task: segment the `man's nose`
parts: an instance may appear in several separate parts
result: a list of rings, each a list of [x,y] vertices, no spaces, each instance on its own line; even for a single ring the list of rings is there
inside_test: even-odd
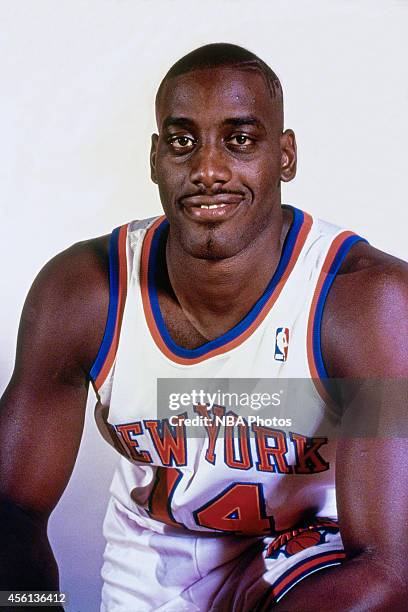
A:
[[[203,185],[208,189],[214,187],[217,183],[224,184],[228,182],[231,178],[231,171],[227,155],[218,147],[212,144],[207,144],[200,147],[193,156],[190,177],[191,182],[197,185]]]

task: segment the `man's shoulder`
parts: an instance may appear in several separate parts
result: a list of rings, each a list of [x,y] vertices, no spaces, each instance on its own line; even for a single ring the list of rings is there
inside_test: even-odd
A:
[[[66,302],[70,302],[77,297],[91,296],[94,291],[103,291],[104,287],[108,287],[109,253],[109,235],[108,235],[76,243],[59,253],[46,263],[34,281],[32,289],[47,293],[42,297],[50,298],[55,291],[55,299]]]
[[[335,280],[328,296],[323,319],[323,351],[330,373],[335,376],[369,376],[398,375],[407,373],[408,307],[408,264],[363,242],[359,242],[353,246],[345,260]]]
[[[345,260],[334,283],[334,288],[343,302],[348,297],[350,304],[350,296],[353,296],[360,307],[371,306],[374,310],[378,310],[379,314],[383,312],[383,306],[394,300],[397,294],[403,299],[408,297],[408,263],[378,249],[365,242],[358,242],[353,246]]]
[[[21,329],[33,337],[41,337],[41,342],[46,346],[52,343],[57,337],[62,349],[69,354],[77,356],[86,369],[90,367],[99,347],[104,332],[109,304],[109,236],[103,236],[75,244],[52,258],[42,269],[34,281],[28,295],[22,314]]]

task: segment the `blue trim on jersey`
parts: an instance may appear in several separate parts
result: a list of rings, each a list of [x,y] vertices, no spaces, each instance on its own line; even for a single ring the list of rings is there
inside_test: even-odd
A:
[[[111,235],[109,245],[109,303],[108,314],[103,339],[96,358],[90,371],[90,377],[94,382],[101,371],[108,354],[113,338],[117,316],[119,292],[119,266],[118,243],[120,227],[114,229]]]
[[[331,265],[328,273],[321,290],[316,307],[313,329],[313,352],[315,360],[316,368],[321,379],[328,379],[329,375],[324,364],[321,347],[321,328],[323,311],[329,291],[342,264],[345,258],[353,245],[360,241],[367,242],[367,240],[357,235],[351,235],[342,244],[337,253]]]
[[[193,349],[188,349],[181,347],[174,342],[168,332],[160,310],[155,282],[155,278],[157,266],[157,255],[160,241],[168,227],[168,222],[165,218],[155,231],[152,241],[148,264],[148,291],[152,312],[158,329],[168,349],[179,357],[188,358],[201,357],[209,352],[222,346],[241,335],[251,325],[263,308],[275,289],[283,275],[290,261],[297,238],[304,221],[304,215],[302,211],[294,207],[286,205],[282,207],[293,211],[293,220],[284,244],[280,261],[277,268],[264,293],[244,318],[229,331],[217,338]]]

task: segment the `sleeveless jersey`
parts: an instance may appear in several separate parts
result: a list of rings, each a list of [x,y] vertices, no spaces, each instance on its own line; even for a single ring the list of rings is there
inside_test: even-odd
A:
[[[112,496],[133,515],[139,525],[160,532],[177,530],[254,535],[276,534],[301,522],[305,516],[336,517],[334,476],[336,441],[339,415],[326,390],[327,375],[320,350],[320,330],[324,303],[331,285],[351,246],[362,238],[288,206],[292,212],[292,222],[284,244],[279,264],[263,294],[244,318],[225,334],[194,349],[181,348],[172,339],[163,320],[157,297],[156,275],[168,230],[168,221],[163,217],[134,222],[113,231],[110,244],[110,302],[105,334],[90,376],[97,394],[96,419],[102,434],[122,455],[111,486]],[[209,420],[202,427],[202,435],[193,438],[183,424],[183,407],[178,412],[177,426],[168,418],[159,418],[157,407],[157,379],[216,380],[271,379],[279,393],[284,392],[293,378],[309,383],[291,394],[293,405],[271,408],[269,414],[292,417],[290,428],[248,422],[248,416],[235,425],[216,424],[216,416],[225,416],[225,409],[220,403],[209,411],[202,405],[194,407],[196,415],[208,414]]]

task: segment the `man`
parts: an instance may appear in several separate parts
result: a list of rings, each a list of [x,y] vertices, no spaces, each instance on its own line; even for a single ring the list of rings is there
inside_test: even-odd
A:
[[[281,206],[281,181],[290,181],[296,173],[296,143],[293,131],[283,129],[283,101],[280,83],[269,67],[253,54],[235,45],[217,44],[199,48],[175,63],[161,83],[156,100],[158,134],[152,137],[151,165],[153,181],[157,183],[166,218],[132,223],[109,236],[76,245],[48,263],[31,288],[21,320],[15,371],[2,401],[0,426],[2,541],[1,589],[58,589],[58,572],[46,535],[47,519],[63,491],[72,470],[81,435],[89,378],[98,395],[97,420],[103,434],[123,456],[112,486],[112,497],[105,523],[104,610],[246,610],[275,608],[289,610],[399,610],[407,595],[407,506],[406,440],[389,437],[386,426],[394,423],[405,403],[397,385],[390,385],[385,410],[379,405],[379,437],[341,438],[337,441],[315,435],[320,425],[341,419],[332,410],[325,383],[329,379],[403,379],[407,373],[407,265],[375,249],[354,235],[319,221],[294,208]],[[211,419],[204,438],[186,438],[182,415],[177,428],[156,417],[155,384],[158,378],[314,378],[317,386],[304,400],[309,421],[288,435],[277,429],[253,426],[250,441],[246,424],[235,441],[227,428],[223,437]],[[355,384],[351,394],[338,385],[335,390],[340,408],[370,415],[378,401],[370,386]],[[331,497],[336,485],[338,524]],[[196,405],[196,414],[207,415],[206,406]],[[223,406],[216,406],[211,417],[223,413]]]

